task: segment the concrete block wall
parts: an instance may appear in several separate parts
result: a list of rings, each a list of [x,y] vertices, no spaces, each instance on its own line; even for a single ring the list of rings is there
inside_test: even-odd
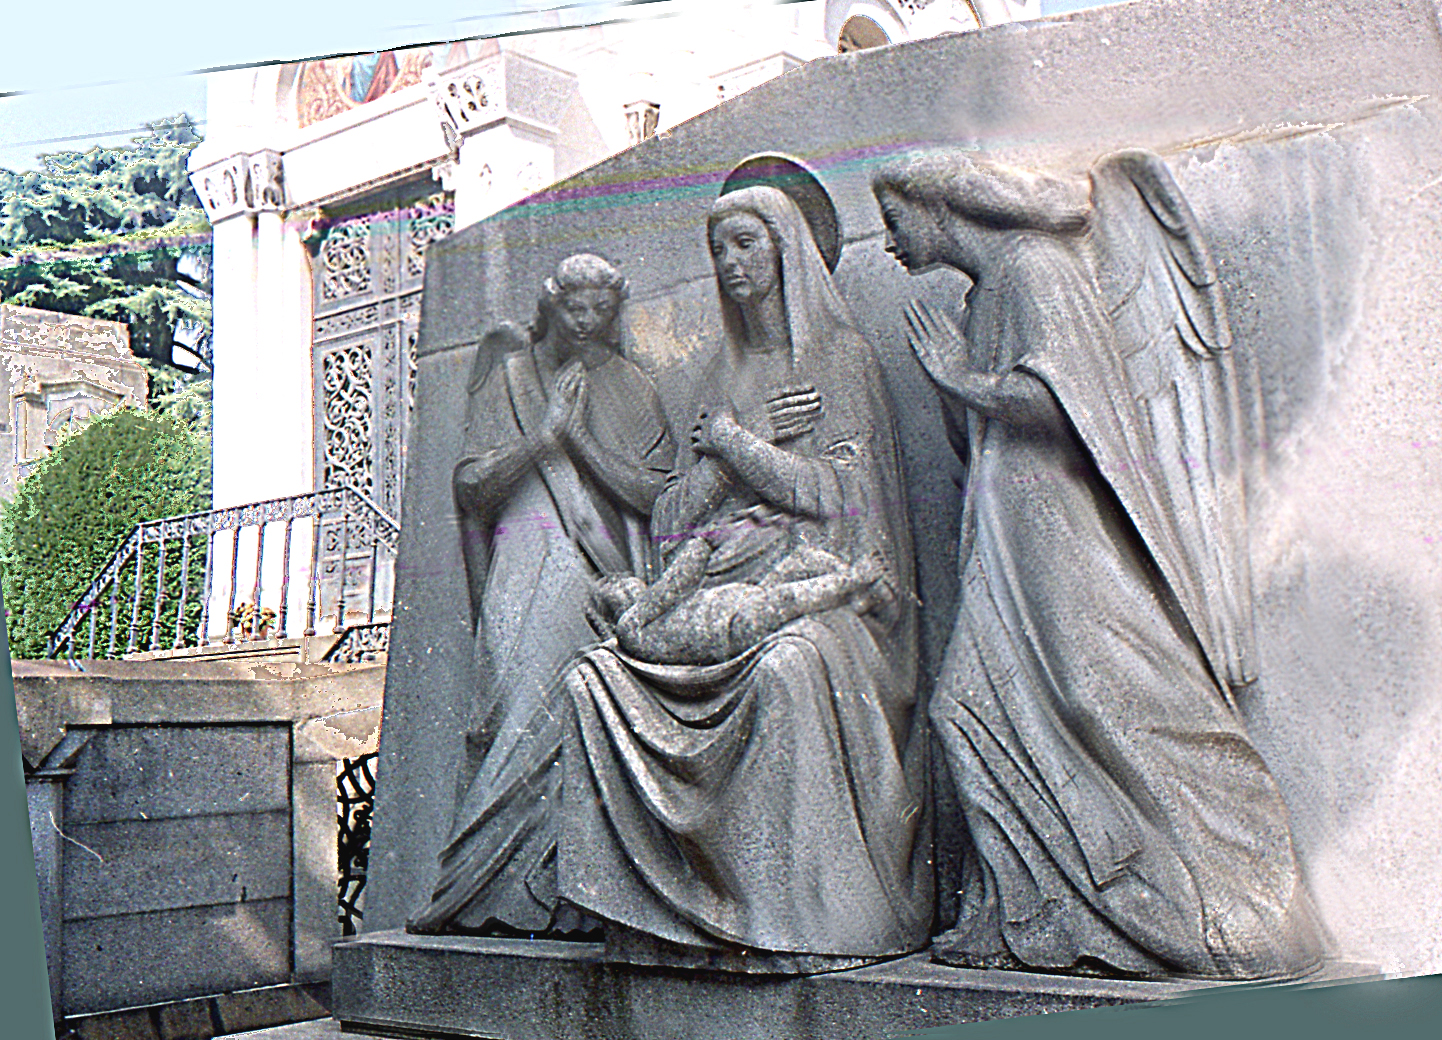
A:
[[[275,723],[249,726],[115,726],[99,728],[80,754],[65,791],[63,880],[63,1006],[67,1014],[82,1014],[165,1000],[289,982],[291,971],[292,872],[289,726]]]
[[[15,681],[57,1020],[134,1010],[137,1023],[151,1022],[153,1009],[185,1003],[198,1021],[218,996],[265,987],[295,987],[329,980],[331,943],[341,935],[337,918],[336,763],[372,752],[376,747],[384,664],[310,665],[193,660],[84,662],[81,673],[59,662],[15,662]]]

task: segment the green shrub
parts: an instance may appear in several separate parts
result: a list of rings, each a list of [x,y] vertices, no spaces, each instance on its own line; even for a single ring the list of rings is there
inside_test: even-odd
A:
[[[14,658],[44,657],[48,634],[59,625],[115,550],[139,522],[210,508],[210,445],[204,431],[168,415],[122,408],[93,419],[81,430],[60,442],[21,482],[14,499],[0,511],[0,556],[11,653]],[[132,584],[121,583],[122,603],[128,604]],[[149,558],[145,574],[155,574]]]

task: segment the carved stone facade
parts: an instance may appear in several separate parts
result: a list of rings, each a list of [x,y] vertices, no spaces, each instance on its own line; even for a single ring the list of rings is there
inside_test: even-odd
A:
[[[125,324],[10,305],[0,305],[0,395],[7,407],[0,419],[0,499],[10,500],[17,484],[65,433],[84,424],[90,418],[119,406],[146,407],[147,373],[130,352]]]
[[[426,246],[449,233],[454,221],[452,205],[439,196],[422,202],[386,208],[336,221],[325,233],[313,264],[313,349],[316,444],[315,476],[317,489],[347,483],[364,492],[391,516],[398,515],[407,425],[414,383],[415,353]]]

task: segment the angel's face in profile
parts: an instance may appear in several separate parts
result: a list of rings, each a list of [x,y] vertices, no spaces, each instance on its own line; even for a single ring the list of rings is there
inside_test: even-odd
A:
[[[576,346],[602,341],[615,319],[619,308],[619,298],[612,289],[581,287],[568,290],[557,299],[554,311],[564,338]]]
[[[935,220],[920,206],[889,190],[882,189],[876,194],[886,233],[884,249],[910,273],[917,273],[939,262],[942,244],[941,231]]]

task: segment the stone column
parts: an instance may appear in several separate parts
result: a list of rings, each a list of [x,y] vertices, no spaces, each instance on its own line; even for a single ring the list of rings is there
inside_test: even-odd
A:
[[[302,240],[303,227],[287,218],[282,156],[272,149],[236,155],[193,172],[191,177],[212,221],[214,262],[214,426],[213,430],[214,504],[218,509],[313,491],[314,434],[310,352],[311,310],[309,257]],[[293,529],[288,633],[298,633],[304,626],[304,601],[310,554],[308,524]],[[278,608],[283,564],[284,531],[278,523],[267,532],[262,573],[262,604]],[[217,578],[211,607],[212,633],[221,630],[229,593],[230,535],[216,539]],[[242,538],[238,554],[236,604],[254,599],[255,543],[253,535]]]
[[[246,444],[249,438],[247,413],[253,414],[258,407],[253,391],[254,356],[258,339],[256,220],[249,196],[249,155],[239,154],[192,173],[191,179],[206,208],[213,234],[213,353],[214,367],[213,496],[216,507],[248,502]]]
[[[246,155],[238,155],[191,174],[214,228],[214,357],[215,361],[214,498],[217,508],[312,491],[312,433],[309,351],[309,274],[299,230],[285,221],[285,194],[280,154],[268,149]]]

